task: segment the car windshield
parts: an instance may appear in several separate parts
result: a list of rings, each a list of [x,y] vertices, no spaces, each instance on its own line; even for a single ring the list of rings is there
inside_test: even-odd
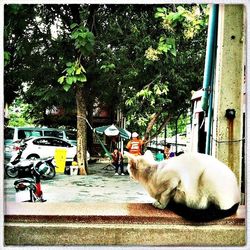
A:
[[[76,136],[76,131],[68,130],[66,132],[66,136],[68,140],[76,140],[77,134]]]

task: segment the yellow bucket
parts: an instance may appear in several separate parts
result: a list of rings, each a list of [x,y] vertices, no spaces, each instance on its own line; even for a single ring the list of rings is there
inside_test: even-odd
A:
[[[56,171],[58,173],[64,173],[64,171],[66,163],[66,156],[67,152],[66,149],[59,149],[59,148],[55,150],[55,155],[54,159],[55,157],[56,168],[57,166]]]

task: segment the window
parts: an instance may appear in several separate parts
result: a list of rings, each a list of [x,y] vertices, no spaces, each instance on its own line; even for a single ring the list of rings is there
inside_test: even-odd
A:
[[[26,130],[20,129],[22,130],[18,130],[18,139],[24,139],[28,137],[37,137],[42,136],[42,131],[36,130]]]
[[[51,146],[64,147],[72,147],[71,144],[68,143],[64,141],[57,139],[47,139],[51,142]]]
[[[54,130],[55,131],[51,130],[53,131],[44,131],[44,136],[50,136],[54,137],[63,138],[63,132],[62,131],[58,131]]]
[[[76,136],[76,131],[71,131],[67,130],[66,133],[66,138],[69,140],[76,140],[77,134]]]
[[[14,135],[14,129],[12,128],[5,128],[4,131],[4,137],[5,141],[7,139],[13,139]]]
[[[34,146],[35,145],[48,146],[52,146],[52,144],[51,140],[47,139],[37,139],[33,141]]]

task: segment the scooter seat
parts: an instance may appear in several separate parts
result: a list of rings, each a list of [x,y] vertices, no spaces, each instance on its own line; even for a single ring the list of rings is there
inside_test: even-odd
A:
[[[14,182],[14,185],[18,185],[20,183],[26,183],[35,184],[35,180],[32,178],[21,178],[17,180]]]
[[[33,167],[33,163],[32,163],[29,161],[25,160],[17,164],[17,167],[20,168],[32,168]]]

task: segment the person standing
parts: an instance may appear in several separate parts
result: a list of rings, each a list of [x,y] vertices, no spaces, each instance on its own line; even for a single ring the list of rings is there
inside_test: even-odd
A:
[[[170,157],[170,150],[171,146],[170,143],[167,143],[164,148],[164,159],[169,159]]]
[[[133,154],[134,155],[141,155],[142,151],[143,140],[139,139],[138,137],[139,135],[135,132],[132,133],[132,138],[128,143],[126,147],[128,149],[129,153]]]
[[[126,175],[124,174],[123,163],[123,156],[121,152],[119,151],[117,147],[116,147],[111,155],[112,155],[112,163],[115,167],[115,175],[118,175],[119,174],[118,172],[120,167],[120,176],[121,175]]]
[[[175,153],[170,151],[171,147],[171,144],[169,143],[168,142],[164,148],[164,159],[168,159],[175,156]]]

